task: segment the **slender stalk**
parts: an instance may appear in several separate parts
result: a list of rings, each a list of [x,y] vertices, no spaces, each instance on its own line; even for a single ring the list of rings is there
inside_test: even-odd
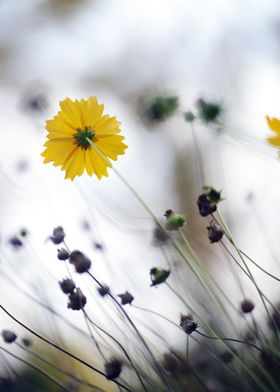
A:
[[[139,373],[130,356],[127,351],[123,346],[116,338],[99,326],[89,317],[85,311],[84,310],[85,315],[89,322],[106,335],[112,340],[119,346],[134,369],[139,380],[144,390],[147,392],[147,390]]]
[[[244,344],[248,346],[250,346],[261,352],[263,354],[265,354],[265,352],[260,348],[254,344],[249,342],[243,341],[237,339],[231,338],[227,338],[215,337],[206,335],[201,332],[197,330],[195,332],[200,335],[206,338],[218,340],[233,342],[238,342],[236,343]]]
[[[107,294],[121,311],[132,327],[135,331],[143,345],[149,354],[151,358],[158,373],[162,378],[164,380],[169,384],[168,379],[164,372],[158,363],[154,355],[147,344],[144,338],[128,314],[125,310],[119,303],[113,295],[109,292]],[[88,271],[88,275],[101,287],[103,287],[103,286],[95,276]]]
[[[0,308],[13,320],[22,327],[38,338],[46,343],[51,346],[62,352],[68,356],[76,360],[85,366],[89,368],[95,372],[105,377],[106,379],[106,374],[75,355],[67,351],[61,347],[42,336],[38,333],[34,331],[19,320],[10,313],[4,306],[0,304]],[[114,383],[121,387],[127,391],[132,392],[132,390],[128,388],[124,385],[116,380],[110,380]]]
[[[2,350],[9,355],[14,358],[26,365],[30,367],[38,372],[55,384],[63,390],[63,391],[70,392],[67,388],[56,380],[51,376],[36,366],[25,360],[12,353],[8,350],[1,346],[0,347],[1,351]]]
[[[97,388],[101,391],[105,392],[105,391],[101,389],[101,388],[74,375],[72,373],[60,368],[39,355],[31,350],[18,343],[15,343],[16,345],[29,354],[40,360],[42,362],[51,367],[55,370],[70,377],[79,383],[79,384],[87,386],[91,388]]]

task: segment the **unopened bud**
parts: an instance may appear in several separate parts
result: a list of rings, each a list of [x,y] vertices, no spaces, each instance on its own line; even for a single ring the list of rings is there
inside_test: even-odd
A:
[[[156,285],[164,283],[166,281],[170,274],[170,270],[167,270],[154,267],[150,270],[151,282],[152,280],[151,286],[156,286]]]
[[[165,213],[166,220],[166,224],[165,226],[166,230],[170,231],[174,231],[177,230],[183,226],[186,222],[186,217],[182,215],[178,214],[171,210],[167,210]]]
[[[206,123],[216,122],[222,111],[221,105],[215,102],[208,102],[201,98],[197,101],[197,105],[199,113],[199,116],[202,121]]]

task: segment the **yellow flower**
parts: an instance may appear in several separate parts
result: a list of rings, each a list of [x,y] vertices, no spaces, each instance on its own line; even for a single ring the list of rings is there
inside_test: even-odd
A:
[[[276,118],[269,118],[267,115],[266,118],[269,127],[275,134],[275,135],[267,137],[267,139],[266,140],[271,144],[275,146],[280,147],[280,120]]]
[[[128,146],[123,143],[124,137],[119,134],[121,131],[119,127],[121,123],[114,117],[107,115],[103,115],[104,105],[98,103],[96,97],[90,97],[86,100],[82,99],[73,101],[68,98],[60,102],[61,111],[50,120],[46,121],[47,136],[48,140],[44,145],[46,148],[41,155],[45,158],[44,163],[53,162],[53,166],[61,166],[61,170],[65,170],[65,178],[73,179],[77,176],[81,176],[85,169],[89,175],[95,174],[99,179],[103,176],[108,176],[107,167],[113,167],[109,159],[117,160],[118,155],[123,154]]]

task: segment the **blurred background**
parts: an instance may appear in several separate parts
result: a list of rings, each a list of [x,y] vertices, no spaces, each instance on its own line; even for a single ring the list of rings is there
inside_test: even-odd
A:
[[[220,248],[209,244],[206,233],[206,221],[198,215],[196,203],[202,184],[198,182],[197,162],[198,148],[202,158],[206,184],[221,190],[224,198],[221,208],[240,246],[265,268],[276,274],[279,270],[278,240],[280,228],[279,215],[280,173],[277,151],[266,144],[265,139],[269,132],[264,116],[280,117],[280,10],[278,0],[209,1],[205,0],[117,0],[0,0],[0,99],[1,263],[1,301],[14,314],[45,335],[63,339],[73,348],[89,355],[88,341],[59,321],[49,314],[25,294],[27,293],[44,303],[55,304],[55,310],[86,331],[83,316],[67,309],[67,302],[57,283],[67,274],[64,264],[56,259],[57,247],[48,239],[55,227],[62,226],[66,233],[66,243],[72,249],[81,249],[92,259],[94,272],[118,294],[128,290],[135,298],[135,304],[162,312],[177,323],[182,308],[166,287],[150,289],[149,269],[156,266],[168,267],[161,248],[154,246],[152,221],[130,192],[113,173],[100,181],[86,175],[71,182],[64,179],[64,173],[50,165],[43,165],[41,154],[46,133],[44,129],[45,121],[57,113],[59,101],[67,97],[74,99],[95,95],[105,106],[105,111],[122,121],[122,130],[129,147],[125,155],[120,157],[115,166],[142,197],[157,216],[163,218],[164,211],[171,208],[188,216],[186,232],[194,247],[224,288],[237,304],[242,300],[238,279],[234,279]],[[196,102],[200,98],[219,103],[222,109],[218,126],[197,122],[193,126],[184,119],[184,112],[196,110]],[[91,315],[112,331],[108,316],[113,309],[107,302],[106,309],[90,279],[82,282],[75,276],[90,298],[88,308]],[[180,349],[183,340],[180,332],[167,328],[160,320],[131,308],[131,314],[141,322],[144,331],[152,336],[145,323],[162,332],[170,345]],[[147,106],[157,96],[178,97],[178,107],[174,115],[164,121],[157,121],[149,116]],[[172,267],[182,278],[175,283],[185,293],[204,301],[203,295],[176,255],[169,252]],[[257,269],[256,277],[274,301],[279,297],[279,289]],[[15,330],[22,337],[25,332],[1,314],[1,326]],[[244,280],[243,284],[247,295],[255,299],[254,289]],[[16,235],[24,244],[16,246],[11,240]],[[256,317],[261,318],[263,313],[256,308]],[[12,366],[18,366],[18,361],[11,359]]]

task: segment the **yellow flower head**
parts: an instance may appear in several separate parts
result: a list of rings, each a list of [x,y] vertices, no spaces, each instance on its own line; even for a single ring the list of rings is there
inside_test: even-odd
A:
[[[269,127],[275,134],[275,135],[267,137],[267,139],[266,140],[271,144],[275,146],[280,147],[280,120],[276,118],[269,118],[267,115],[266,118]]]
[[[119,127],[121,123],[114,117],[107,115],[103,115],[104,105],[98,103],[96,97],[90,97],[86,100],[82,99],[73,101],[68,98],[60,102],[61,111],[50,120],[46,121],[47,136],[48,140],[44,145],[46,148],[42,154],[45,163],[53,162],[53,166],[61,166],[61,170],[65,170],[65,178],[73,179],[77,176],[81,176],[85,169],[89,175],[95,174],[99,179],[103,176],[108,176],[107,168],[112,166],[109,158],[113,160],[117,160],[118,155],[123,154],[127,146],[123,143],[124,137],[119,134],[121,131]]]

